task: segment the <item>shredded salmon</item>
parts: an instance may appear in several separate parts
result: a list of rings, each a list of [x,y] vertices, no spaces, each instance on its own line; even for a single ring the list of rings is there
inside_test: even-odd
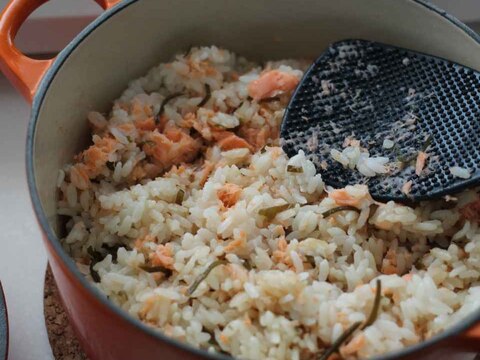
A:
[[[174,126],[167,126],[164,131],[163,134],[170,140],[174,142],[180,142],[184,136],[185,135],[186,135],[182,130]]]
[[[258,129],[246,127],[242,127],[239,131],[239,135],[243,138],[253,147],[255,151],[262,149],[268,142],[269,138],[274,138],[278,136],[272,135],[272,131],[267,125],[264,128]]]
[[[213,133],[218,132],[218,131],[222,132],[224,130],[219,130],[212,128],[209,124],[202,122],[192,113],[188,113],[181,122],[181,126],[188,128],[192,128],[198,132],[202,137],[204,139],[208,141],[213,141]],[[212,110],[212,114],[214,113]]]
[[[285,238],[283,236],[279,239],[278,244],[278,249],[274,251],[273,250],[272,256],[275,261],[279,263],[282,263],[286,265],[291,268],[295,268],[294,267],[293,263],[290,257],[287,253],[288,244]]]
[[[245,231],[241,230],[237,236],[226,246],[225,245],[224,251],[228,253],[244,254],[248,254],[247,241],[247,236]],[[235,265],[230,265],[233,266]]]
[[[153,178],[157,176],[161,173],[162,169],[163,168],[155,164],[150,163],[146,163],[143,167],[147,175],[146,177],[151,178]]]
[[[195,77],[213,76],[217,74],[217,70],[213,67],[206,61],[197,61],[190,59],[186,59],[186,62],[189,67],[190,71],[190,76],[197,78]]]
[[[163,331],[167,336],[172,337],[174,333],[173,330],[174,332],[174,327],[172,325],[168,324],[166,324],[163,329]]]
[[[201,147],[201,143],[197,140],[194,139],[177,127],[167,125],[164,135],[155,130],[150,136],[150,140],[154,144],[147,143],[143,145],[143,149],[146,154],[153,157],[156,161],[156,164],[160,166],[165,170],[176,164],[179,164],[193,161],[197,156]]]
[[[420,151],[418,154],[416,161],[415,172],[417,176],[420,176],[425,166],[426,161],[428,158],[428,154],[424,152]]]
[[[116,126],[119,128],[117,129],[119,129],[126,133],[128,133],[134,130],[135,126],[131,123],[127,123]]]
[[[480,221],[480,199],[477,200],[470,203],[469,203],[460,209],[459,211],[463,216],[467,220],[479,223]]]
[[[104,152],[100,147],[94,145],[85,150],[83,154],[84,162],[86,166],[86,170],[88,171],[89,175],[93,175],[97,169],[103,166],[107,162],[108,158],[108,152]]]
[[[214,141],[220,141],[231,136],[231,135],[235,135],[233,132],[225,130],[219,130],[214,128],[212,132],[212,136]]]
[[[117,144],[117,140],[116,140],[113,138],[108,137],[104,137],[97,140],[96,139],[95,145],[103,150],[108,152],[113,150],[114,146]]]
[[[74,166],[73,166],[70,171],[71,182],[73,183],[75,187],[81,190],[85,190],[89,188],[91,184],[87,171],[85,170],[86,166],[83,164],[78,164]]]
[[[361,144],[359,140],[356,139],[351,136],[348,136],[344,141],[342,146],[345,147],[351,146],[352,147],[360,147]]]
[[[139,314],[139,315],[141,319],[145,319],[150,311],[153,307],[155,303],[155,296],[153,296],[145,300],[145,302],[142,308],[140,309]]]
[[[355,206],[359,205],[360,201],[363,199],[353,197],[349,194],[348,193],[346,189],[337,189],[329,193],[329,197],[333,199],[338,205],[345,206]]]
[[[339,354],[335,353],[331,355],[330,355],[327,360],[341,360],[342,358]]]
[[[215,165],[209,161],[205,161],[201,171],[201,175],[199,183],[200,187],[203,187],[207,181],[210,175],[215,167]]]
[[[144,120],[139,120],[135,121],[135,126],[138,130],[145,131],[153,131],[156,127],[155,122],[153,117],[151,117]]]
[[[185,172],[186,168],[184,165],[179,165],[181,166],[174,165],[166,174],[165,172],[165,176],[170,176],[175,174],[176,175],[180,175]]]
[[[130,106],[129,103],[121,102],[117,104],[119,107],[121,109],[127,112],[131,111],[130,110]]]
[[[233,134],[233,135],[230,136],[218,142],[218,144],[222,150],[226,151],[236,149],[242,148],[246,148],[250,150],[252,150],[251,146],[249,145],[247,141]]]
[[[133,101],[131,105],[131,113],[134,115],[138,115],[143,113],[143,106],[137,101]]]
[[[411,192],[411,190],[413,182],[411,180],[406,182],[405,182],[403,186],[402,187],[402,192],[407,195]]]
[[[233,252],[238,248],[244,246],[245,242],[242,238],[241,238],[234,240],[231,242],[226,246],[225,245],[224,251],[228,253]]]
[[[198,119],[196,117],[195,113],[191,112],[188,112],[188,113],[184,115],[183,119],[180,120],[178,124],[179,124],[180,127],[189,128],[195,127],[194,126],[195,123],[199,123]]]
[[[163,244],[158,245],[156,251],[150,255],[150,259],[153,265],[156,266],[162,266],[168,269],[174,270],[173,269],[174,262],[172,245],[169,243],[165,244],[167,245],[161,245]]]
[[[278,244],[278,248],[282,251],[286,251],[288,246],[288,244],[285,238],[285,237],[282,236],[279,241]]]
[[[392,296],[392,301],[393,299],[394,303],[399,303],[401,301],[401,297],[399,293],[398,292],[394,292]]]
[[[383,260],[382,264],[381,271],[383,274],[390,275],[397,274],[398,269],[397,268],[397,261],[395,252],[393,249],[389,249],[386,254],[384,259]]]
[[[246,314],[245,312],[244,317],[244,324],[248,326],[252,325],[252,322],[247,312]]]
[[[242,284],[246,281],[248,280],[248,272],[243,266],[236,264],[228,264],[226,267],[227,273],[228,271],[228,276],[235,280],[239,280]],[[245,240],[246,242],[246,238],[245,236]]]
[[[147,172],[146,171],[141,164],[137,164],[132,171],[130,175],[132,180],[135,181],[137,181],[143,179],[147,176]]]
[[[393,265],[388,263],[384,263],[382,266],[382,273],[386,274],[387,275],[393,275],[397,274],[397,268]]]
[[[382,295],[384,296],[388,296],[393,295],[393,290],[391,288],[387,287],[383,288],[382,289]],[[372,292],[372,294],[375,294],[376,290],[376,288],[371,288]]]
[[[278,235],[285,236],[285,229],[282,225],[279,225],[275,226],[275,227],[273,231]]]
[[[94,178],[102,171],[102,167],[105,165],[108,160],[109,154],[114,151],[114,147],[117,142],[114,138],[104,137],[96,141],[96,143],[80,154],[79,158],[83,159],[84,167],[83,169],[89,178]]]
[[[228,344],[230,340],[229,339],[227,336],[222,333],[221,333],[219,337],[220,341],[225,344]]]
[[[168,121],[168,117],[166,115],[162,115],[158,118],[157,119],[156,128],[162,133],[167,125]]]
[[[230,208],[236,204],[242,192],[242,191],[241,187],[235,184],[229,183],[228,183],[224,185],[217,191],[217,196],[226,208]]]
[[[361,334],[356,335],[348,344],[341,347],[340,349],[340,353],[345,357],[351,355],[353,355],[359,351],[365,345],[366,341],[365,337],[363,333],[359,333]]]
[[[345,312],[339,311],[336,316],[337,320],[336,321],[340,323],[343,327],[347,327],[348,325],[348,316]]]
[[[278,263],[282,263],[286,265],[291,268],[293,268],[294,267],[289,255],[286,254],[286,252],[279,250],[275,250],[274,252],[273,250],[272,256],[273,260]]]
[[[299,78],[294,75],[277,70],[272,70],[264,73],[256,80],[252,81],[248,86],[248,93],[256,101],[275,96],[283,92],[293,91],[299,82]]]
[[[153,242],[155,241],[155,237],[152,235],[148,234],[144,237],[140,237],[135,240],[134,244],[134,248],[138,250],[139,249],[141,249],[146,242]]]
[[[138,101],[134,100],[131,106],[131,114],[138,118],[140,117],[147,116],[151,116],[152,114],[152,109],[150,106],[143,104]]]
[[[246,148],[253,152],[254,148],[244,139],[236,135],[232,132],[228,131],[216,131],[213,133],[213,137],[217,142],[218,146],[223,150],[226,151],[239,148]]]

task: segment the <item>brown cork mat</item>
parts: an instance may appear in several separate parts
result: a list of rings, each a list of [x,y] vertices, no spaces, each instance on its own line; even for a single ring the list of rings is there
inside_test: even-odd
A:
[[[89,360],[81,348],[67,317],[60,299],[59,293],[53,275],[49,266],[48,266],[45,277],[44,292],[44,313],[47,331],[54,358],[57,360]]]

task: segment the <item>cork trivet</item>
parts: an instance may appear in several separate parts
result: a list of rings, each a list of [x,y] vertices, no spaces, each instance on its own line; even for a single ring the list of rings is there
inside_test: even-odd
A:
[[[51,271],[50,266],[48,266],[45,277],[44,292],[44,314],[50,344],[51,346],[55,360],[88,360],[81,347],[70,324],[60,299],[59,292]]]

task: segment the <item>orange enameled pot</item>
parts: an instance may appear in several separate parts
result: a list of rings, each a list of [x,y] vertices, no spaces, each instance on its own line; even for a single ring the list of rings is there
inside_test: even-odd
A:
[[[97,0],[107,11],[78,35],[56,59],[45,61],[33,60],[20,53],[14,46],[14,37],[29,14],[48,0],[12,0],[4,9],[0,22],[0,68],[18,89],[33,105],[27,141],[27,172],[32,201],[44,238],[50,261],[66,310],[88,356],[94,360],[227,358],[222,355],[213,355],[168,338],[131,317],[112,304],[84,279],[60,244],[61,228],[56,212],[56,178],[59,169],[87,144],[89,129],[85,120],[87,112],[93,109],[107,111],[111,103],[127,85],[128,81],[142,75],[149,68],[194,44],[202,45],[215,44],[257,60],[292,57],[316,58],[331,42],[351,38],[360,38],[387,43],[439,56],[480,70],[480,38],[459,21],[421,0],[158,0]],[[463,354],[473,354],[480,351],[480,309],[459,324],[422,343],[382,357],[386,359],[452,359]]]

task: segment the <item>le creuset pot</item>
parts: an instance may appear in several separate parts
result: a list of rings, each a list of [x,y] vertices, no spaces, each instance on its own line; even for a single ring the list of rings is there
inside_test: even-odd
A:
[[[228,358],[222,355],[213,355],[168,338],[129,316],[112,304],[85,280],[60,245],[60,222],[56,214],[56,179],[58,170],[87,144],[89,129],[85,120],[87,112],[93,109],[107,111],[111,103],[127,85],[128,81],[145,73],[149,68],[194,44],[222,46],[257,60],[291,57],[316,57],[332,42],[344,39],[355,38],[378,41],[435,55],[480,70],[480,39],[474,32],[446,13],[421,0],[107,0],[97,0],[107,11],[75,38],[55,59],[44,61],[30,59],[15,49],[14,38],[19,28],[29,15],[47,0],[12,0],[4,9],[0,23],[0,68],[33,106],[26,147],[28,181],[33,205],[43,232],[51,266],[67,312],[87,355],[93,360]],[[480,352],[480,310],[457,325],[422,343],[382,357],[382,359],[452,359],[461,354]]]

